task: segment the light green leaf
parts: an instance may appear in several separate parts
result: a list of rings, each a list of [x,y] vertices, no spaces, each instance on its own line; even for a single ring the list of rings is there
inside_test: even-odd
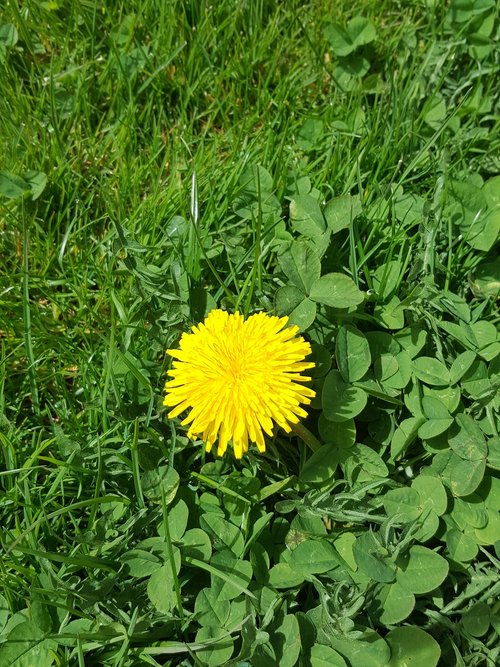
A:
[[[309,299],[304,297],[303,293],[294,286],[284,286],[278,289],[275,296],[275,303],[276,313],[280,316],[288,315],[288,322],[290,326],[298,326],[300,331],[305,331],[311,326],[315,319],[317,310],[317,305]]]
[[[287,277],[294,286],[300,289],[303,294],[307,294],[313,284],[321,276],[321,265],[319,257],[315,249],[310,246],[304,239],[292,242],[289,249],[277,257],[281,268]]]
[[[16,28],[13,24],[4,24],[0,26],[0,53],[2,49],[11,48],[17,44],[18,38],[18,32]]]
[[[344,381],[339,371],[330,371],[326,377],[323,387],[321,401],[322,399],[322,407],[325,417],[331,421],[338,422],[346,421],[356,416],[362,412],[367,403],[367,394],[363,389],[352,386]]]
[[[418,430],[426,418],[422,417],[412,417],[403,420],[393,434],[391,441],[391,459],[396,460],[400,454],[402,454],[416,439]]]
[[[350,419],[342,422],[333,422],[326,419],[325,415],[321,414],[318,421],[318,429],[321,437],[324,442],[334,444],[337,448],[342,447],[344,450],[353,445],[356,439],[356,428],[354,420]]]
[[[309,657],[311,667],[347,667],[347,664],[340,654],[332,648],[326,645],[320,644],[314,644],[311,648],[310,655],[310,659]]]
[[[182,555],[201,560],[209,561],[212,553],[212,546],[209,537],[206,532],[199,528],[192,528],[185,533],[182,538],[181,545]]]
[[[397,288],[401,281],[403,272],[403,268],[400,262],[395,260],[390,261],[382,264],[377,268],[372,277],[373,283],[373,288],[380,300],[385,300],[392,296],[392,295]]]
[[[162,497],[164,498],[167,505],[172,502],[176,494],[179,485],[180,479],[176,470],[170,466],[160,466],[156,469],[145,471],[141,478],[141,485],[143,493],[149,500],[157,502],[162,502]]]
[[[30,192],[30,185],[22,178],[9,172],[4,171],[0,171],[0,195],[13,199],[24,196]]]
[[[437,359],[430,357],[423,356],[413,360],[412,366],[413,372],[418,379],[427,384],[434,386],[448,386],[450,383],[450,373],[444,364]]]
[[[370,348],[367,340],[363,333],[355,327],[351,325],[345,325],[340,327],[337,335],[335,353],[338,368],[345,382],[354,382],[361,379],[369,369],[371,362]]]
[[[398,566],[397,581],[407,590],[415,594],[421,594],[429,592],[436,588],[443,582],[447,575],[449,570],[449,565],[445,558],[424,546],[419,545],[415,545],[410,548],[409,553],[399,558],[397,562]]]
[[[200,518],[200,527],[213,535],[214,545],[221,544],[227,547],[238,557],[242,555],[244,548],[244,538],[240,529],[216,513],[205,513]]]
[[[301,585],[304,581],[305,575],[295,570],[288,563],[279,563],[272,567],[269,572],[269,585],[277,589],[290,588],[294,588]]]
[[[334,473],[339,463],[340,455],[339,445],[336,443],[328,444],[322,446],[307,459],[300,473],[299,479],[302,484],[312,484],[322,482],[333,478]]]
[[[373,580],[384,583],[390,583],[395,581],[396,573],[394,565],[390,562],[389,555],[386,549],[382,546],[373,533],[370,531],[364,533],[357,538],[353,546],[353,554],[359,568]]]
[[[306,539],[298,544],[298,546],[291,552],[291,556],[289,560],[290,567],[296,572],[305,576],[313,574],[323,573],[333,569],[338,566],[341,562],[334,547],[328,542],[322,539],[316,540]]]
[[[198,621],[201,625],[205,625],[217,627],[223,627],[229,617],[231,606],[230,600],[219,600],[212,588],[204,588],[198,594],[196,598],[194,610]]]
[[[439,516],[443,515],[446,511],[448,504],[448,497],[444,486],[438,477],[421,474],[413,480],[411,487],[413,490],[417,491],[420,497],[420,505],[423,507],[431,507],[434,512]]]
[[[486,459],[464,460],[457,455],[453,454],[444,472],[447,477],[452,493],[457,496],[467,496],[474,492],[482,481],[486,466]]]
[[[314,301],[332,307],[342,309],[351,308],[360,304],[364,299],[364,294],[357,287],[352,279],[345,275],[340,273],[330,273],[321,277],[312,285],[309,296]]]
[[[173,581],[173,577],[171,565],[167,563],[152,573],[147,584],[147,590],[148,596],[155,609],[161,613],[167,613],[175,606],[176,598]]]
[[[121,558],[128,574],[135,578],[143,578],[152,574],[156,570],[160,568],[162,564],[160,559],[152,553],[138,549],[134,549],[125,553]]]
[[[346,657],[352,667],[386,667],[390,657],[390,650],[388,645],[374,630],[366,629],[355,638],[343,638],[333,635],[331,637],[331,643],[332,647]]]
[[[374,598],[378,605],[380,610],[378,616],[380,622],[386,625],[393,625],[402,621],[410,615],[414,608],[415,604],[415,596],[404,588],[397,582],[386,584],[380,584],[375,591]]]
[[[200,644],[206,643],[207,647],[197,651],[196,654],[203,664],[209,667],[218,667],[227,663],[232,655],[234,647],[234,641],[230,635],[224,629],[219,626],[202,626],[196,634],[195,641]]]
[[[452,528],[447,531],[445,538],[450,556],[453,560],[460,562],[465,562],[473,560],[476,556],[478,552],[478,546],[477,542],[471,534],[463,532],[457,528]]]
[[[52,640],[44,639],[44,634],[36,624],[30,621],[25,621],[15,626],[9,633],[6,641],[0,648],[0,665],[8,667],[49,667],[53,664],[55,656],[51,649],[55,648],[55,644]]]
[[[395,294],[388,303],[382,304],[377,304],[374,309],[374,316],[386,328],[395,330],[403,328],[405,323],[404,314],[404,306]]]
[[[308,238],[315,238],[322,235],[326,229],[324,217],[317,199],[307,193],[303,195],[297,195],[290,201],[290,218],[292,225],[299,233]]]
[[[404,626],[392,630],[387,634],[386,639],[391,648],[391,658],[386,667],[436,667],[442,654],[439,645],[433,637],[422,629],[412,626]]]
[[[281,651],[280,667],[295,667],[301,650],[301,639],[298,621],[295,615],[291,614],[286,614],[280,626],[273,631],[272,636],[275,643],[279,643]]]
[[[415,489],[407,487],[401,487],[401,488],[389,490],[383,497],[383,501],[384,507],[388,516],[396,518],[400,523],[410,523],[419,517],[422,511],[421,499],[419,493]]]
[[[490,607],[484,602],[477,602],[470,607],[462,616],[462,623],[465,630],[471,635],[475,637],[480,637],[485,635],[488,631],[490,625],[491,615]]]
[[[483,433],[475,420],[467,414],[458,414],[455,419],[457,425],[459,429],[458,433],[449,440],[449,445],[460,458],[471,461],[475,461],[483,459],[487,456],[488,450]]]
[[[360,198],[356,196],[345,195],[334,198],[328,202],[323,212],[328,226],[333,233],[337,233],[343,229],[349,228],[356,217],[361,214],[362,208]]]

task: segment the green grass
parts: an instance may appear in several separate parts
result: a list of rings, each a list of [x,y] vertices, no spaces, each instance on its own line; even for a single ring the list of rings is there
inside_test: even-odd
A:
[[[498,254],[499,158],[498,57],[492,45],[499,28],[493,1],[311,2],[94,1],[12,2],[0,11],[0,665],[164,665],[399,666],[397,646],[418,665],[493,666],[498,659],[498,600],[499,422]],[[167,363],[164,351],[213,307],[289,314],[315,345],[317,400],[306,425],[323,446],[317,458],[300,438],[276,434],[263,457],[253,452],[239,464],[228,455],[220,462],[187,439],[178,421],[169,424],[161,401]],[[324,290],[315,301],[294,282],[286,268],[291,248],[299,247],[320,261],[322,274],[340,273],[363,293],[360,306],[331,308]],[[404,611],[414,592],[398,590],[364,558],[372,532],[383,567],[400,574],[420,547],[439,555],[428,567],[447,574]],[[447,500],[431,520],[413,507],[418,485],[439,504],[444,498],[425,486],[430,474]],[[370,344],[365,375],[337,342],[354,332]],[[347,44],[331,25],[344,27],[357,15],[370,21],[362,37]],[[335,412],[341,388],[346,391],[345,417]],[[234,533],[242,545],[231,550],[223,540]],[[429,381],[429,371],[446,373],[445,380]],[[464,455],[466,433],[477,448]],[[312,554],[332,564],[311,566]],[[399,380],[388,369],[397,357]]]

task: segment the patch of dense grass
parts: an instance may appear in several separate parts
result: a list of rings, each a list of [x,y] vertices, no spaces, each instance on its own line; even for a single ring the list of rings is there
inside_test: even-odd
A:
[[[497,255],[500,209],[497,20],[494,0],[438,2],[221,2],[29,2],[9,1],[0,12],[0,524],[0,664],[13,665],[338,665],[361,666],[495,665],[498,659],[500,444],[498,425],[500,373],[497,301],[500,281]],[[288,315],[314,347],[316,397],[301,438],[277,431],[264,456],[253,451],[241,462],[204,454],[202,442],[189,442],[179,420],[168,423],[162,403],[167,349],[213,308]]]

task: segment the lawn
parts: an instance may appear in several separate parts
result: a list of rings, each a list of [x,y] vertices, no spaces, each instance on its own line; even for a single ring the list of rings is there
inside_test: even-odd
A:
[[[230,0],[208,3],[204,0],[7,0],[0,16],[0,667],[135,667],[141,665],[263,667],[495,667],[500,660],[500,336],[498,332],[500,197],[499,21],[495,0],[311,0]],[[214,309],[243,317],[286,317],[313,367],[304,370],[314,394],[305,417],[290,430],[274,425],[261,452],[253,442],[242,458],[231,441],[224,455],[206,451],[201,432],[188,437],[184,412],[169,420],[163,400],[173,352]],[[276,350],[258,340],[263,391],[254,386],[253,404],[266,411],[275,396],[267,387]],[[234,399],[244,417],[251,409]]]

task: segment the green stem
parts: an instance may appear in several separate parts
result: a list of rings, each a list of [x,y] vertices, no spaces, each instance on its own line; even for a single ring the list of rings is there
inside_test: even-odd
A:
[[[303,424],[299,422],[299,423],[292,425],[292,430],[314,453],[321,447],[321,443],[318,440]]]

